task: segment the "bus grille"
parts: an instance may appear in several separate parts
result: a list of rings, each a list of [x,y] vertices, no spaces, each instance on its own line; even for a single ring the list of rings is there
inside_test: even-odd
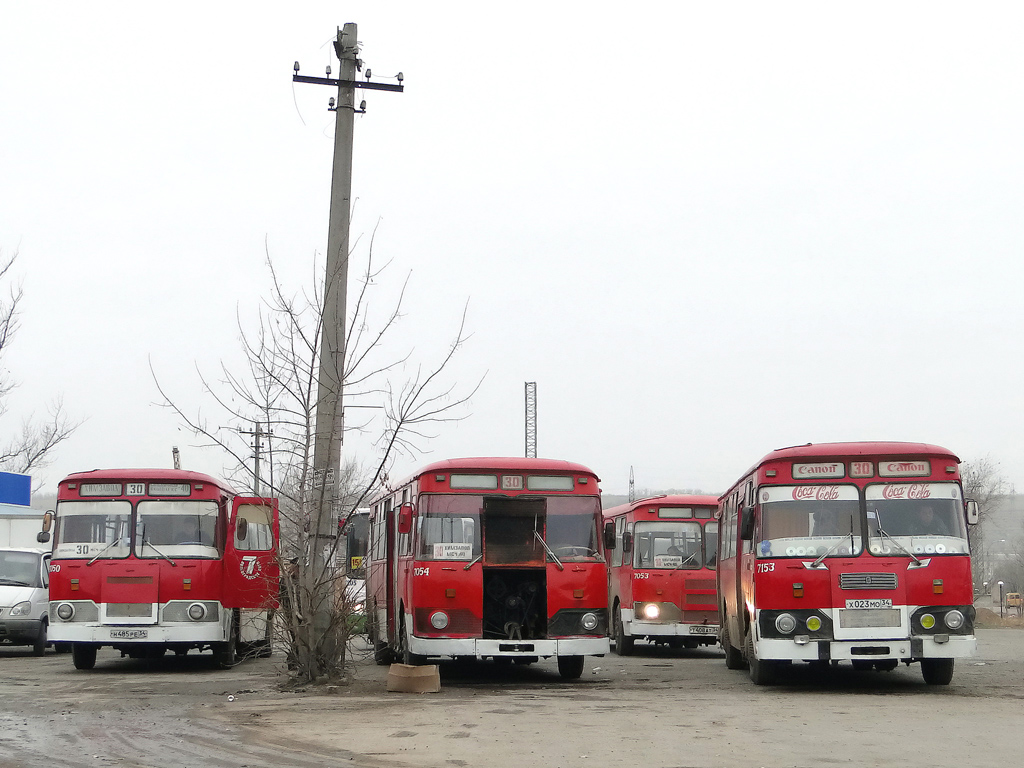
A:
[[[106,616],[111,618],[140,617],[151,617],[153,613],[153,606],[149,603],[108,603],[106,606]]]
[[[840,577],[840,588],[846,590],[884,589],[892,590],[897,588],[897,575],[893,573],[842,573]]]
[[[695,579],[686,579],[685,584],[685,588],[687,591],[708,590],[716,590],[716,583],[714,579]]]

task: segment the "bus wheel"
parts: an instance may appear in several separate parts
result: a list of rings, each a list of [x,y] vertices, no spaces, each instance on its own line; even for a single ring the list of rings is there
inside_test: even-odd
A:
[[[44,655],[46,648],[48,644],[47,639],[48,627],[47,622],[45,619],[40,622],[40,626],[38,634],[33,644],[33,655],[38,657]]]
[[[746,640],[746,654],[750,678],[755,685],[770,685],[776,683],[777,671],[777,667],[775,663],[768,661],[758,659],[756,655],[751,628],[748,632]]]
[[[948,685],[953,677],[954,667],[954,659],[921,659],[921,665],[922,671],[925,682],[930,685]]]
[[[72,643],[72,650],[73,662],[76,669],[83,670],[88,670],[93,669],[96,660],[97,652],[97,646],[86,643]]]
[[[562,679],[569,680],[577,679],[581,676],[584,669],[584,656],[557,656],[557,664],[559,673]]]
[[[238,625],[233,612],[232,614],[228,634],[229,640],[225,642],[215,644],[214,659],[217,666],[223,669],[228,669],[234,667],[238,662]]]
[[[725,655],[726,667],[731,670],[741,670],[746,668],[747,666],[742,653],[732,645],[728,632],[727,623],[723,623],[721,642]]]
[[[631,636],[626,636],[624,632],[624,628],[621,614],[621,610],[616,610],[614,617],[615,649],[617,655],[624,656],[631,655],[634,650],[634,645],[635,639]]]
[[[402,664],[414,666],[419,666],[425,664],[427,658],[421,655],[412,653],[408,647],[408,640],[405,629],[404,617],[400,623],[399,632],[399,656]]]

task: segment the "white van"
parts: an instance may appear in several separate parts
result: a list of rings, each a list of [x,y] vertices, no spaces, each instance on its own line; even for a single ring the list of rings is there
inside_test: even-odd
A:
[[[47,545],[38,543],[36,537],[42,526],[42,514],[37,510],[12,508],[12,505],[0,505],[0,647],[6,644],[31,645],[35,655],[42,656],[47,646],[48,614],[48,589],[50,553]]]
[[[41,657],[44,653],[47,645],[48,617],[48,581],[50,553],[35,549],[21,548],[0,548],[0,644],[32,645],[34,654]]]

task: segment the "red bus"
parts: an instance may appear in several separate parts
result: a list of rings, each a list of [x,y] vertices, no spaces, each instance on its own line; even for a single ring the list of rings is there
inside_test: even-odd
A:
[[[212,650],[221,667],[233,666],[242,651],[270,655],[272,612],[277,604],[279,575],[276,552],[279,530],[277,499],[240,496],[212,477],[191,471],[154,469],[113,469],[71,474],[59,483],[55,513],[47,515],[46,526],[54,529],[50,581],[50,641],[70,643],[76,669],[92,669],[98,648],[109,645],[134,658],[157,657],[169,650],[181,655],[193,649]]]
[[[719,577],[721,640],[729,669],[748,667],[754,684],[774,683],[787,662],[852,663],[855,668],[889,670],[919,661],[926,684],[945,685],[952,679],[955,660],[976,653],[971,567],[966,524],[977,522],[977,504],[964,501],[957,456],[942,447],[916,443],[866,442],[807,445],[776,450],[763,458],[720,498]]]
[[[715,568],[718,551],[717,497],[701,495],[665,495],[641,500],[604,510],[606,555],[609,568],[609,604],[611,608],[612,634],[618,655],[632,654],[635,641],[645,639],[654,643],[666,643],[673,648],[694,648],[718,643],[718,606]]]
[[[469,458],[441,461],[425,467],[372,502],[367,589],[369,632],[378,664],[396,658],[408,664],[422,663],[427,657],[490,658],[526,664],[554,655],[562,678],[577,679],[584,669],[584,656],[607,654],[607,572],[600,535],[601,513],[599,479],[589,468],[565,461],[519,458]]]

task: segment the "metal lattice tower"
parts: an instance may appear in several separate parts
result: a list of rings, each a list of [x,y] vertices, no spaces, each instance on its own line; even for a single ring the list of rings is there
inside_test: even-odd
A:
[[[631,465],[629,476],[628,496],[628,500],[631,504],[635,499],[634,471]]]
[[[537,458],[537,389],[536,382],[525,382],[525,456],[528,458]]]

